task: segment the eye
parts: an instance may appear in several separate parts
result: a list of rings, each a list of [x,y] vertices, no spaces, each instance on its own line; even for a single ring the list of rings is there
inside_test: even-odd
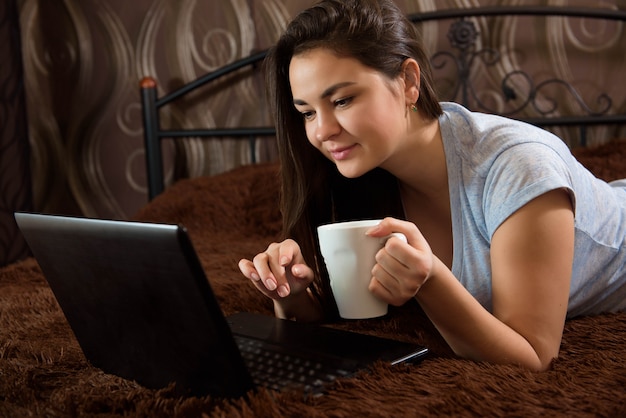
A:
[[[352,102],[353,98],[354,97],[345,97],[347,98],[342,98],[334,101],[335,108],[336,107],[342,108],[347,106]]]
[[[304,120],[311,120],[314,116],[314,112],[310,111],[302,111],[301,114]]]

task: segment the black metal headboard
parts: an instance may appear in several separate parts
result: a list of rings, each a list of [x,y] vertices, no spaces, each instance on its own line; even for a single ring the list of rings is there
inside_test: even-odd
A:
[[[443,51],[435,53],[431,59],[433,67],[437,68],[450,61],[456,66],[457,80],[453,95],[454,100],[475,110],[493,113],[501,113],[481,101],[474,90],[469,75],[472,66],[478,58],[488,65],[492,65],[500,60],[498,51],[487,48],[476,49],[477,30],[473,22],[467,18],[485,16],[510,16],[519,15],[576,17],[626,22],[626,11],[610,9],[542,6],[496,6],[461,9],[454,9],[412,14],[407,17],[416,24],[432,21],[453,20],[447,35],[455,52]],[[265,57],[266,50],[241,59],[189,82],[180,88],[162,97],[157,97],[157,82],[151,77],[142,78],[140,84],[143,118],[148,186],[148,196],[151,200],[165,189],[161,140],[165,138],[177,139],[193,137],[209,138],[214,137],[231,137],[254,141],[255,137],[276,135],[273,127],[228,128],[173,130],[161,128],[159,115],[160,109],[192,91],[245,67],[258,65]],[[591,109],[580,96],[575,88],[566,81],[555,78],[544,80],[537,84],[523,71],[516,70],[504,76],[501,83],[502,94],[505,100],[515,99],[517,92],[508,84],[512,77],[525,78],[530,88],[521,104],[506,115],[540,126],[579,126],[583,145],[587,126],[617,124],[626,124],[626,113],[612,113],[612,99],[607,93],[600,93],[597,98],[598,109]],[[584,111],[580,116],[550,116],[551,111],[539,110],[535,102],[538,92],[546,86],[557,84],[564,88]],[[540,116],[528,117],[516,115],[529,106],[533,106]]]

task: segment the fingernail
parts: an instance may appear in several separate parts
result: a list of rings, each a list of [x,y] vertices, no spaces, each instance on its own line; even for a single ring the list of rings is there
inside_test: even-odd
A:
[[[259,281],[260,279],[261,278],[257,275],[259,274],[253,273],[252,272],[251,277],[254,281]]]
[[[286,266],[285,265],[289,264],[289,258],[287,256],[283,256],[280,258],[280,262],[282,266]]]
[[[379,227],[378,225],[370,229],[365,232],[366,235],[370,235],[375,233],[380,229],[380,225]]]
[[[301,267],[298,266],[294,266],[292,270],[292,273],[296,276],[300,276],[302,274],[302,270]]]
[[[268,290],[272,291],[276,289],[276,283],[271,279],[269,278],[264,281],[264,283],[265,285]]]
[[[285,297],[289,295],[289,289],[284,285],[282,285],[278,288],[277,292],[279,296],[284,297]]]

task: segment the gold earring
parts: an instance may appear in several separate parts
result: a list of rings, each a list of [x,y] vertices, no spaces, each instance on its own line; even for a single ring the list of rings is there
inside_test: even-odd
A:
[[[410,108],[412,112],[417,112],[418,110],[417,106],[415,104],[411,104]]]

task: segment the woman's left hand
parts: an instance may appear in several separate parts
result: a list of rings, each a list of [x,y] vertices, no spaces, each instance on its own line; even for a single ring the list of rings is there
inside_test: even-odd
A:
[[[381,221],[379,225],[367,231],[366,235],[380,238],[396,233],[403,233],[407,239],[407,243],[394,235],[388,239],[385,245],[376,255],[376,263],[372,270],[372,277],[369,287],[370,292],[391,305],[398,306],[402,305],[415,296],[421,287],[431,276],[435,262],[435,257],[428,243],[415,224],[389,217]]]

